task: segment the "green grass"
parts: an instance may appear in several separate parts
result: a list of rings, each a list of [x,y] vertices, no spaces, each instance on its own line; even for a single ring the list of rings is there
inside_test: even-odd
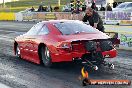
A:
[[[58,5],[58,0],[22,0],[14,2],[9,2],[4,5],[14,7],[19,7],[32,6],[37,6],[41,4],[42,3],[44,5],[50,5],[48,4],[54,5]],[[71,1],[69,0],[61,0],[61,5],[63,5]]]
[[[54,8],[54,6],[58,6],[58,0],[19,0],[21,1],[9,2],[5,3],[6,8],[0,8],[0,12],[16,12],[24,10],[27,8],[31,8],[32,6],[36,8],[39,8],[37,7],[41,4],[44,6],[52,5]],[[70,2],[70,0],[61,0],[61,5],[60,9],[63,8],[61,7],[65,5],[65,4]],[[0,5],[2,5],[1,3]]]
[[[37,7],[41,4],[45,6],[50,5],[52,5],[54,8],[54,6],[58,6],[58,0],[21,0],[13,2],[8,2],[4,5],[6,5],[6,8],[2,9],[4,8],[0,8],[0,12],[16,12],[24,10],[27,8],[31,8],[33,5],[35,8],[39,8]],[[60,11],[61,9],[66,3],[70,3],[70,0],[61,0],[61,4]],[[117,1],[132,1],[130,0],[114,0]],[[1,7],[3,5],[1,4],[0,4]],[[85,0],[80,0],[83,1]]]

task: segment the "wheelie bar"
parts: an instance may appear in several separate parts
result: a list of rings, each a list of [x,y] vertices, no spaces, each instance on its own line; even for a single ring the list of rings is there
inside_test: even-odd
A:
[[[106,62],[105,60],[102,64],[105,66],[107,66],[111,69],[114,69],[115,65],[114,67],[114,64]]]
[[[86,66],[90,67],[95,70],[98,70],[98,66],[95,65],[88,60],[84,60],[86,61],[82,61],[82,63],[85,67]]]
[[[98,70],[98,66],[93,64],[93,63],[88,60],[84,60],[86,61],[82,61],[82,64],[85,66],[90,67],[95,70]],[[103,63],[99,63],[105,66],[107,66],[111,69],[114,69],[114,64],[106,62],[106,61],[101,62]]]

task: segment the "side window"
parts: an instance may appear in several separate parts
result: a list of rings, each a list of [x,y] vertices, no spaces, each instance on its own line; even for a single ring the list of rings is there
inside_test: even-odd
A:
[[[43,24],[44,23],[39,23],[35,25],[25,34],[30,35],[36,35],[41,28],[42,28]]]
[[[45,24],[39,32],[38,35],[45,35],[49,33],[49,31],[46,25]]]

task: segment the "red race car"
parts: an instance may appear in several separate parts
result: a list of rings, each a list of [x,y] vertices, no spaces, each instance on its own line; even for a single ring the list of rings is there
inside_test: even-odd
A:
[[[94,64],[106,64],[106,63],[104,59],[107,57],[108,58],[112,58],[116,57],[117,53],[116,49],[114,47],[115,44],[119,44],[119,40],[116,38],[111,38],[104,33],[101,32],[86,24],[81,21],[69,20],[54,20],[50,21],[45,21],[38,23],[31,28],[28,32],[15,38],[14,47],[14,51],[18,58],[19,57],[35,63],[40,64],[42,60],[43,64],[48,67],[52,66],[52,63],[57,62],[63,62],[79,60],[84,64],[88,64],[92,67],[98,67]],[[113,66],[113,64],[108,64],[111,66]]]

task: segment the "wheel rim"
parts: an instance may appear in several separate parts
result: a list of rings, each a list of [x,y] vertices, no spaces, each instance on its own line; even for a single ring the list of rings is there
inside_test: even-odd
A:
[[[47,47],[45,49],[45,54],[46,58],[45,58],[48,62],[50,59],[50,53]]]
[[[17,45],[16,53],[19,58],[20,55],[20,50],[18,46]]]

